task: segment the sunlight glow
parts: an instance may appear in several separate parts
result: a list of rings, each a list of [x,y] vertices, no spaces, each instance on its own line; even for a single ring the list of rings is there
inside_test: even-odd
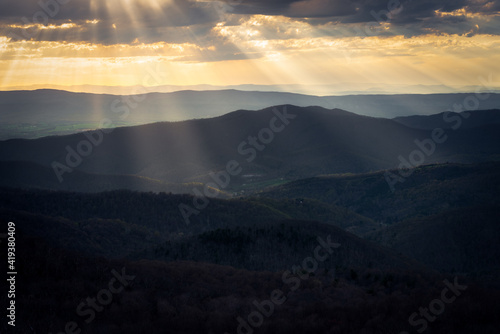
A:
[[[484,12],[490,5],[482,3],[483,12],[475,12],[466,7],[449,12],[434,10],[434,19],[462,18],[470,21],[469,28],[459,32],[442,32],[435,26],[424,28],[423,33],[408,36],[398,31],[402,28],[387,21],[373,27],[379,34],[370,36],[359,34],[364,29],[363,24],[314,21],[276,15],[242,15],[223,10],[229,6],[213,1],[198,1],[187,4],[171,0],[114,0],[105,2],[90,0],[90,17],[83,20],[54,20],[47,24],[19,22],[0,23],[0,28],[20,37],[22,31],[28,29],[41,32],[36,37],[24,40],[0,35],[0,73],[2,77],[0,88],[37,84],[56,85],[140,85],[146,65],[155,60],[168,72],[166,84],[179,85],[211,84],[216,85],[253,84],[330,84],[344,81],[355,82],[394,83],[396,79],[411,84],[470,85],[476,83],[478,75],[495,72],[499,70],[500,41],[492,29],[498,22],[498,12]],[[203,15],[200,8],[214,11]],[[200,19],[190,21],[190,15]]]

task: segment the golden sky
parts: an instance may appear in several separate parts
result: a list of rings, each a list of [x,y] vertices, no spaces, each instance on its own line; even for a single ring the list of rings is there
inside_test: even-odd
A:
[[[238,0],[229,2],[206,0],[72,0],[22,1],[6,0],[0,6],[0,89],[27,87],[35,85],[42,87],[81,85],[126,86],[192,85],[207,84],[223,86],[245,84],[268,85],[329,85],[342,83],[365,84],[473,86],[481,84],[481,79],[500,72],[500,4],[496,1],[467,0],[462,1],[332,0]]]

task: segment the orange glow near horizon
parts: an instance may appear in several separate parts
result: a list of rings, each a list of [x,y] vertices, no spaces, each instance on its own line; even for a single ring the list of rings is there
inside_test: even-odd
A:
[[[167,85],[186,86],[206,84],[219,86],[249,84],[262,85],[327,85],[343,83],[426,85],[470,86],[480,84],[480,78],[500,72],[500,40],[496,34],[470,34],[429,33],[408,37],[395,33],[382,36],[345,36],[339,32],[352,28],[348,25],[340,28],[330,23],[316,27],[306,21],[282,16],[250,15],[232,18],[232,24],[222,20],[206,31],[204,36],[196,36],[197,25],[171,28],[158,28],[155,33],[162,34],[173,28],[178,35],[188,37],[178,41],[148,41],[142,38],[151,27],[134,13],[135,6],[148,6],[158,11],[164,10],[156,0],[129,0],[129,5],[118,10],[126,13],[129,22],[127,34],[137,37],[131,42],[119,42],[123,18],[111,30],[108,43],[78,41],[79,36],[103,23],[98,19],[52,23],[46,26],[33,24],[26,26],[59,32],[62,36],[73,36],[74,40],[60,40],[22,41],[0,36],[0,90],[36,87],[64,87],[90,85],[99,86],[156,86]],[[476,20],[483,19],[480,14],[471,14],[462,9],[449,13],[435,12],[436,17],[465,16]],[[144,80],[152,69],[161,72],[162,80],[151,85]],[[389,22],[379,28],[392,32],[393,28]],[[19,28],[23,25],[10,23],[4,29]],[[110,16],[121,14],[106,6]],[[325,29],[332,29],[330,36],[323,33]],[[485,23],[491,21],[491,15],[484,18]],[[182,9],[174,7],[181,14]]]

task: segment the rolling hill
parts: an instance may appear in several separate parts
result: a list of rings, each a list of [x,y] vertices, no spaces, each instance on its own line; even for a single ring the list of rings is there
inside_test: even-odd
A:
[[[189,203],[189,195],[150,194],[125,191],[95,194],[10,190],[0,191],[0,214],[16,222],[18,231],[28,236],[44,238],[52,245],[90,256],[105,256],[111,258],[128,258],[162,260],[190,260],[228,265],[249,270],[268,270],[273,271],[292,266],[297,258],[306,258],[318,243],[318,237],[343,245],[325,264],[333,268],[370,267],[384,269],[425,269],[416,262],[394,254],[341,229],[338,225],[355,224],[361,219],[357,214],[333,207],[327,213],[330,217],[323,222],[311,221],[317,217],[321,217],[321,213],[309,212],[308,221],[293,219],[298,216],[292,205],[285,203],[239,200],[215,200],[187,226],[178,208],[180,203]],[[309,203],[301,203],[301,208]]]
[[[491,162],[481,164],[469,165],[449,164],[421,166],[413,170],[413,174],[402,183],[397,184],[396,190],[392,192],[386,181],[384,171],[358,175],[330,175],[294,181],[262,192],[259,196],[278,199],[289,198],[307,198],[348,208],[377,222],[388,224],[393,224],[406,219],[433,215],[452,209],[458,209],[464,207],[484,205],[494,205],[500,201],[500,162]]]
[[[500,242],[500,224],[498,220],[500,209],[498,205],[466,207],[450,210],[434,215],[407,220],[381,230],[369,235],[368,239],[391,248],[396,251],[422,262],[434,269],[455,274],[466,274],[485,277],[489,276],[491,280],[497,279],[500,271],[500,250],[498,246]]]
[[[20,309],[16,333],[35,331],[52,332],[66,327],[70,318],[75,326],[90,333],[135,333],[139,332],[160,333],[166,327],[181,333],[232,332],[257,309],[263,312],[259,305],[279,291],[286,297],[285,302],[276,306],[259,330],[263,333],[310,333],[334,331],[340,333],[370,332],[375,328],[398,332],[409,329],[408,316],[441,295],[448,282],[458,282],[465,290],[432,327],[434,331],[460,333],[493,333],[498,326],[498,306],[499,290],[492,284],[485,285],[467,277],[439,274],[392,250],[362,239],[329,224],[284,218],[276,209],[285,204],[255,200],[214,200],[203,215],[204,231],[199,223],[179,229],[170,213],[190,196],[143,193],[124,191],[95,194],[1,189],[0,194],[0,214],[16,222],[19,271],[16,306]],[[393,239],[387,234],[386,240],[396,240],[391,247],[407,240],[417,241],[412,247],[428,246],[453,236],[466,243],[461,260],[481,261],[463,268],[484,269],[496,253],[490,251],[497,241],[494,211],[485,211],[478,219],[489,218],[478,225],[453,223],[459,212],[442,225],[438,216],[423,224],[415,222],[414,230],[405,229]],[[95,321],[87,322],[78,308],[95,295],[101,301],[113,277],[121,277],[124,288],[112,296],[114,303],[97,314]],[[305,269],[321,240],[329,240],[336,244],[329,257],[311,269]],[[460,219],[471,221],[479,211],[468,213]],[[445,261],[448,254],[440,254],[436,260]],[[431,250],[414,250],[417,256]],[[447,243],[437,250],[448,251]],[[163,214],[154,220],[154,212]],[[431,231],[433,238],[424,238]]]
[[[391,192],[384,178],[384,172],[380,172],[362,175],[346,175],[326,176],[295,181],[261,193],[262,198],[289,199],[297,198],[301,200],[312,199],[328,204],[347,208],[380,224],[374,230],[362,235],[367,239],[390,248],[398,253],[417,260],[431,268],[444,272],[479,276],[493,282],[498,275],[500,266],[498,259],[498,246],[500,239],[500,224],[498,219],[500,212],[500,162],[474,165],[462,165],[452,164],[423,166],[415,169],[413,175],[400,185],[395,192]]]

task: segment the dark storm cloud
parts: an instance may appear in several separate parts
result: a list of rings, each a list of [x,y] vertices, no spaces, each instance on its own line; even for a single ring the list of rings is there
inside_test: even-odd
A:
[[[339,31],[345,31],[349,37],[353,31],[341,24],[357,24],[358,28],[354,30],[354,35],[370,36],[372,33],[378,35],[389,35],[400,34],[408,37],[431,33],[439,34],[445,33],[471,36],[478,33],[493,34],[500,34],[500,24],[499,19],[500,1],[462,0],[443,0],[439,1],[425,0],[418,1],[414,0],[355,0],[347,2],[354,6],[355,14],[338,15],[333,12],[329,13],[326,10],[319,15],[304,16],[302,19],[315,26],[319,26],[334,23],[337,29],[331,31],[332,35]],[[391,31],[384,31],[373,29],[379,23],[391,23]],[[462,9],[469,14],[481,14],[478,16],[471,16],[455,12]],[[439,15],[439,13],[453,13],[453,15]],[[324,0],[331,3],[339,0]],[[307,0],[312,4],[317,0]],[[293,3],[288,10],[294,9]],[[491,17],[484,19],[487,14]]]
[[[49,16],[49,20],[99,20],[130,21],[132,16],[146,25],[165,26],[183,26],[207,22],[216,19],[213,12],[206,4],[185,0],[161,0],[156,2],[132,1],[125,6],[124,2],[118,0],[110,1],[74,0],[3,0],[0,4],[0,20],[8,22],[18,22],[27,20],[32,22],[43,23],[45,17]],[[45,15],[36,13],[45,13]]]
[[[402,5],[404,9],[404,14],[398,17],[399,22],[412,22],[426,18],[433,17],[436,10],[447,12],[451,12],[455,10],[465,8],[474,13],[481,13],[486,14],[498,12],[500,9],[500,1],[472,0],[353,0],[280,0],[276,1],[256,0],[245,0],[235,5],[233,1],[233,13],[247,14],[284,15],[284,16],[308,18],[331,17],[341,21],[352,22],[369,22],[374,20],[373,12],[378,13],[385,10],[398,7]]]
[[[181,0],[168,0],[155,2],[137,1],[132,2],[126,8],[121,1],[61,0],[27,0],[23,1],[5,0],[0,3],[0,32],[17,40],[22,39],[29,39],[49,41],[83,41],[106,44],[121,43],[129,43],[137,39],[144,43],[161,41],[174,42],[185,42],[181,38],[192,34],[182,28],[197,29],[201,26],[208,32],[220,19],[222,13],[212,4]],[[75,23],[74,27],[62,29],[40,29],[39,25],[60,25],[67,22]],[[87,22],[97,20],[98,24]]]
[[[355,3],[351,1],[340,1],[336,0],[332,1],[328,0],[279,0],[275,1],[257,0],[251,0],[235,1],[229,0],[224,2],[230,3],[231,12],[239,14],[253,14],[276,15],[282,15],[290,17],[308,17],[341,16],[353,14],[355,13]]]

